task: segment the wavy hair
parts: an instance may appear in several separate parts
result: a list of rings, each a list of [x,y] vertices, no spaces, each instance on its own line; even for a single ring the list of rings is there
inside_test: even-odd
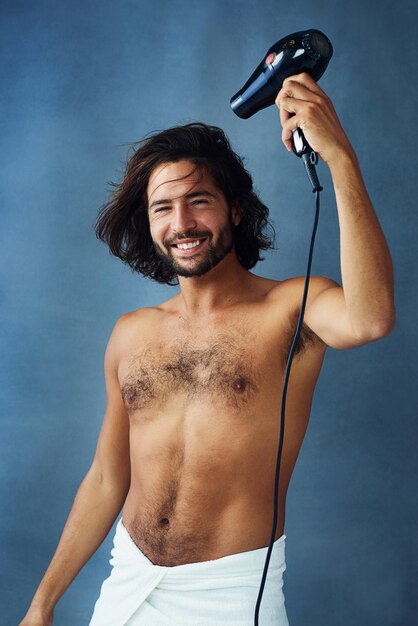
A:
[[[222,129],[199,122],[194,122],[181,126],[176,126],[147,136],[139,142],[132,144],[134,151],[127,161],[123,180],[119,183],[109,183],[115,189],[110,199],[101,207],[94,226],[97,238],[108,244],[111,253],[130,266],[132,270],[160,283],[178,285],[177,274],[157,255],[150,232],[147,191],[150,176],[156,166],[164,163],[188,160],[211,175],[216,185],[223,193],[229,208],[235,202],[242,221],[234,227],[234,244],[238,261],[245,269],[251,269],[260,260],[264,260],[259,251],[274,248],[275,231],[268,219],[269,209],[261,201],[253,189],[252,177],[245,168],[242,159],[233,151],[227,138]],[[265,233],[266,229],[270,229],[271,235]]]

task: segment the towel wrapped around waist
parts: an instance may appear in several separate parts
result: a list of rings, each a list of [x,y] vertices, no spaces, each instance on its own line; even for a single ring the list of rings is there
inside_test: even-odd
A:
[[[89,626],[224,626],[253,626],[255,609],[268,547],[232,554],[213,560],[183,564],[175,566],[161,566],[153,564],[134,543],[121,519],[117,522],[110,562],[112,569],[110,575],[103,583]],[[286,568],[285,557],[285,533],[274,542],[259,612],[259,626],[288,626],[283,591],[283,574]]]

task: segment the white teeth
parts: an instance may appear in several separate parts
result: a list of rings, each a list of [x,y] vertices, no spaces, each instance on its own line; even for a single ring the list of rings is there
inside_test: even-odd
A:
[[[198,241],[181,244],[177,244],[177,247],[181,249],[186,249],[195,247],[200,244],[200,240],[196,240]]]

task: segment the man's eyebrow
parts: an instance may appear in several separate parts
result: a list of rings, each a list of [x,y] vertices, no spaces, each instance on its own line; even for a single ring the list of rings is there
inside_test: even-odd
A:
[[[210,192],[206,190],[202,189],[202,190],[195,191],[185,195],[185,199],[191,199],[195,197],[202,196],[215,198],[215,195]],[[170,204],[172,200],[168,199],[163,199],[152,202],[150,206],[149,205],[149,210],[153,207],[159,205],[166,204]]]

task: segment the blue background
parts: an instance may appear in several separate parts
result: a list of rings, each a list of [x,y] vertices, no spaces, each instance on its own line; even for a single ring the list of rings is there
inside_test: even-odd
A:
[[[10,626],[19,623],[53,554],[79,484],[91,464],[105,406],[103,356],[115,319],[129,310],[158,303],[175,294],[178,288],[161,285],[133,274],[94,237],[93,224],[100,206],[108,198],[109,182],[121,178],[129,144],[152,131],[197,120],[221,126],[252,173],[256,188],[271,211],[278,244],[252,272],[277,280],[305,274],[315,201],[301,162],[284,148],[277,108],[272,107],[243,122],[230,111],[229,99],[243,84],[273,42],[293,31],[315,27],[325,32],[334,44],[334,56],[319,86],[330,96],[360,161],[364,179],[392,253],[396,284],[397,326],[385,339],[348,351],[328,350],[313,402],[311,420],[288,493],[285,594],[290,626],[411,626],[418,612],[417,541],[417,316],[416,113],[417,109],[416,38],[417,3],[411,2],[323,0],[292,2],[141,0],[120,1],[2,2],[1,29],[1,287],[1,426],[0,441],[1,623]],[[108,574],[113,531],[79,574],[56,608],[56,626],[87,625],[102,581]],[[323,161],[317,169],[324,189],[311,275],[326,275],[340,282],[338,219],[330,174]]]

